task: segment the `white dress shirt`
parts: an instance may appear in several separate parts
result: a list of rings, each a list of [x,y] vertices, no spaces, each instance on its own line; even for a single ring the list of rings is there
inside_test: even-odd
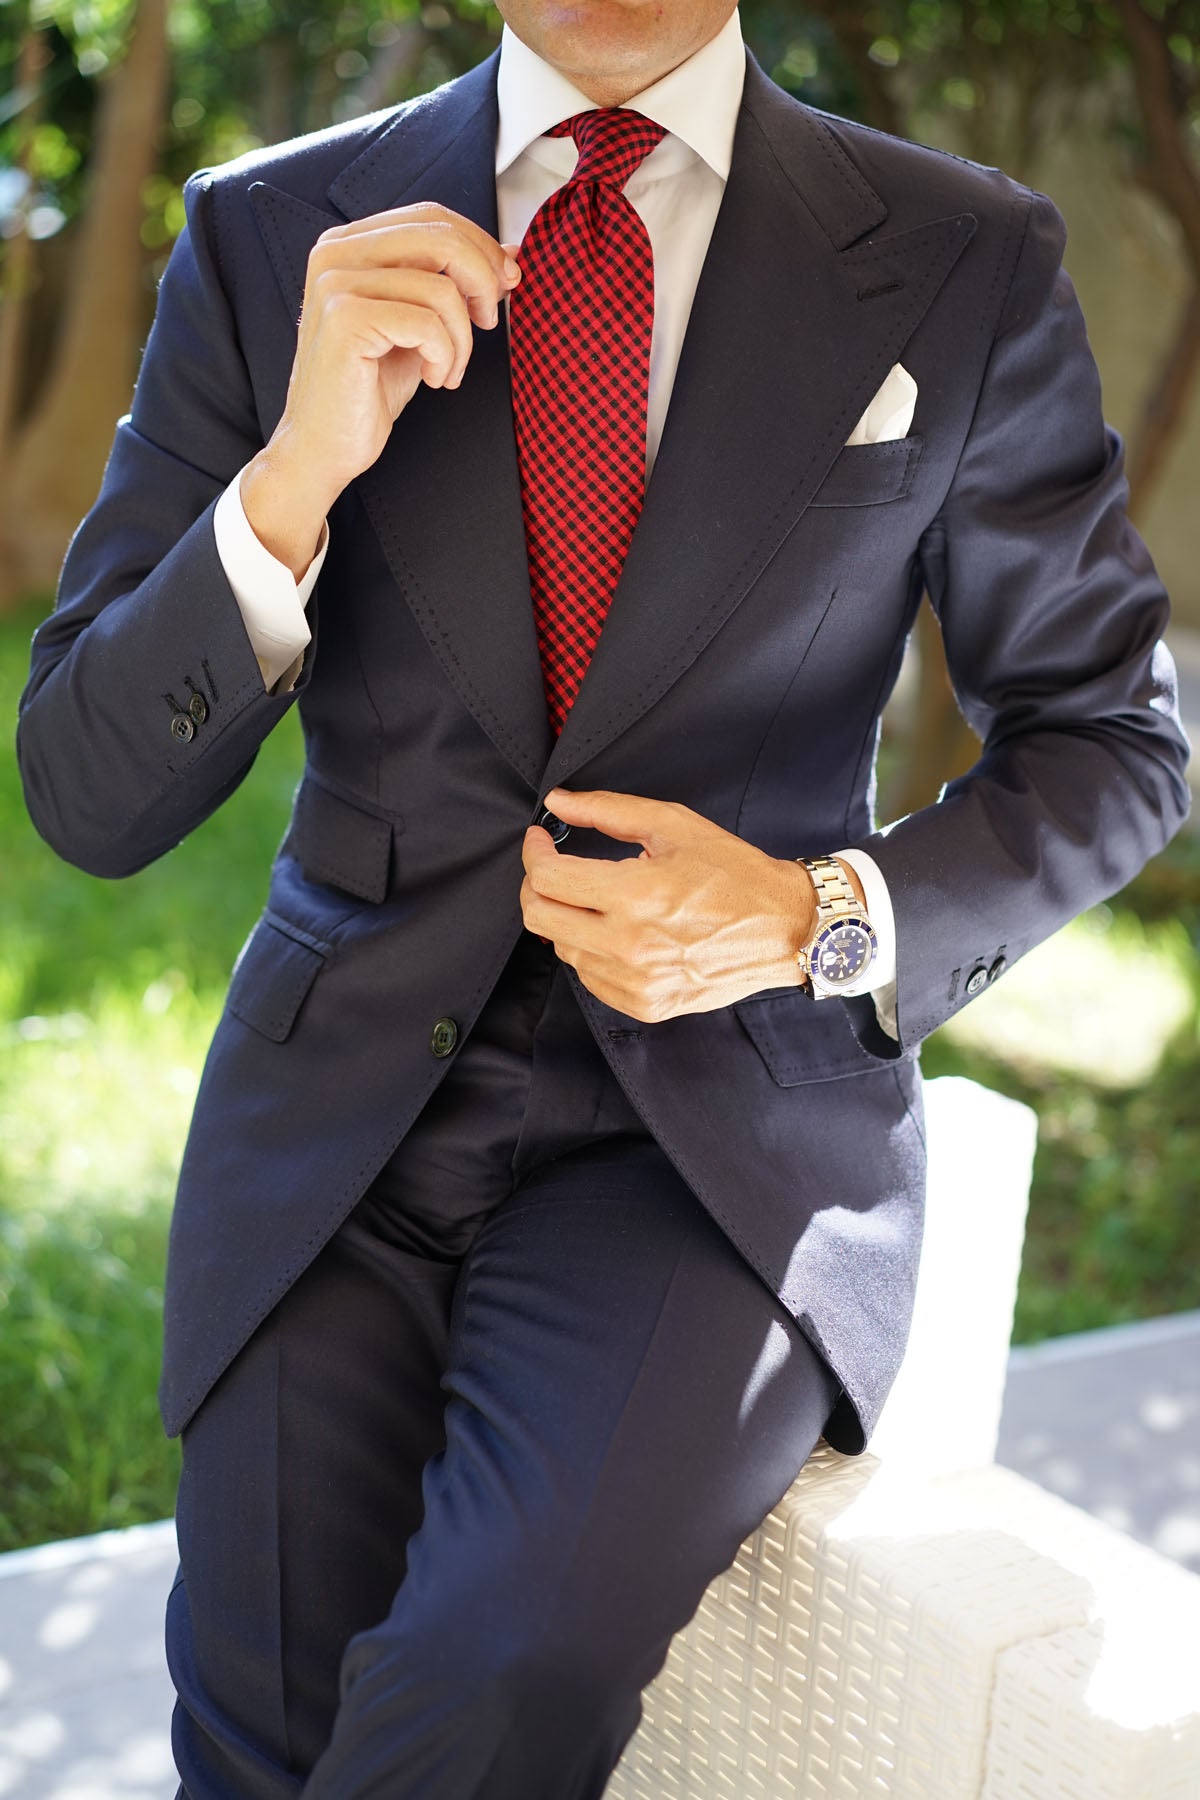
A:
[[[655,262],[655,304],[649,376],[647,435],[647,478],[657,454],[691,307],[727,180],[745,73],[745,53],[737,9],[719,33],[678,67],[626,103],[667,130],[623,190],[646,226]],[[504,25],[497,81],[499,120],[496,151],[496,185],[500,242],[519,245],[538,207],[570,176],[578,156],[573,141],[543,135],[552,125],[596,105]],[[240,504],[240,471],[216,502],[214,521],[217,550],[240,608],[267,688],[285,691],[293,685],[311,635],[304,612],[329,547],[327,520],[311,565],[299,582],[257,539]],[[879,950],[867,975],[845,993],[873,992],[880,1023],[895,1036],[895,929],[886,883],[873,859],[859,850],[835,852],[860,875]],[[857,436],[902,435],[904,403],[911,418],[912,379],[897,368],[874,419],[865,414]]]

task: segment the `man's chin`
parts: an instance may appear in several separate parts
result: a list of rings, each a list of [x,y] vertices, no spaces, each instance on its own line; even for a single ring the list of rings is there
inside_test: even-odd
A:
[[[510,0],[501,9],[515,34],[577,86],[606,85],[612,82],[632,82],[631,91],[650,84],[662,70],[670,48],[664,44],[657,0],[560,0],[556,3],[535,4],[530,0]],[[685,46],[676,60],[689,53]]]

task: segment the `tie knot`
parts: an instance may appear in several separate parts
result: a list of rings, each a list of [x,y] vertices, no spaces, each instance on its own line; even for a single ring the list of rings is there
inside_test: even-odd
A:
[[[579,151],[579,159],[570,179],[570,183],[597,182],[612,184],[619,190],[623,188],[644,159],[666,135],[666,128],[630,109],[611,107],[581,112],[551,128],[547,135],[554,137],[572,136]]]

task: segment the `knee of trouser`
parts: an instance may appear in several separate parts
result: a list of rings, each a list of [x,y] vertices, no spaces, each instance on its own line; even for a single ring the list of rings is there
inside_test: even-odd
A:
[[[569,1636],[562,1632],[524,1630],[508,1633],[491,1648],[488,1673],[492,1687],[514,1717],[528,1723],[537,1719],[545,1729],[557,1724],[571,1730],[574,1722],[586,1722],[602,1714],[615,1692],[627,1686],[628,1663],[600,1654],[596,1643],[583,1626]]]
[[[631,1687],[632,1658],[612,1652],[612,1632],[589,1631],[586,1619],[549,1618],[534,1607],[505,1611],[461,1606],[450,1610],[438,1621],[438,1629],[421,1631],[418,1645],[404,1629],[397,1633],[388,1622],[356,1635],[346,1647],[341,1668],[342,1698],[354,1687],[382,1691],[394,1683],[409,1688],[402,1672],[419,1665],[419,1685],[428,1692],[441,1688],[468,1704],[473,1694],[490,1713],[498,1707],[513,1718],[569,1721],[594,1715],[616,1691]]]

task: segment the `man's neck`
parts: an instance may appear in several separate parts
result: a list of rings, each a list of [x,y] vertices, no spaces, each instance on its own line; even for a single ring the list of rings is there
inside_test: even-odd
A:
[[[601,107],[619,107],[664,77],[689,58],[685,56],[651,69],[642,69],[634,74],[605,76],[581,74],[565,69],[559,71],[584,95]]]
[[[662,80],[689,61],[724,31],[730,21],[726,18],[699,41],[685,46],[663,47],[660,59],[642,61],[628,68],[597,69],[554,60],[546,48],[534,49],[526,38],[521,39],[569,84],[599,107],[616,107],[624,105]],[[520,37],[511,23],[506,23],[506,31]]]

